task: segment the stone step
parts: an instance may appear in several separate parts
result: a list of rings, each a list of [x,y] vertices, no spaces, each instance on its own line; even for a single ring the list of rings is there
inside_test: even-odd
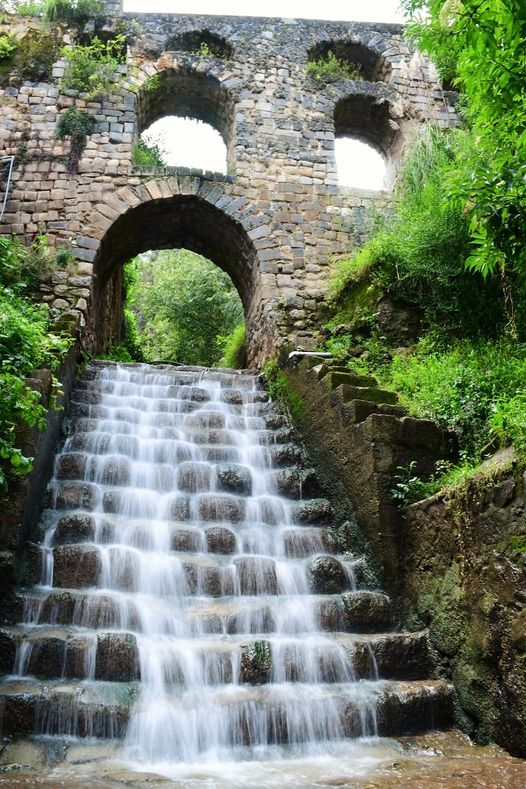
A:
[[[309,634],[292,637],[261,637],[231,636],[228,640],[211,637],[188,640],[177,638],[149,639],[149,650],[155,650],[172,685],[190,686],[195,678],[196,667],[200,667],[203,683],[207,685],[234,683],[260,684],[279,681],[290,682],[333,683],[364,679],[423,679],[429,675],[430,667],[429,646],[426,632],[377,634],[370,636]],[[0,673],[31,675],[41,679],[79,679],[92,678],[105,681],[128,682],[140,679],[139,648],[135,634],[127,632],[90,632],[69,628],[45,628],[29,629],[20,627],[0,629]]]
[[[173,465],[181,462],[195,460],[214,463],[243,463],[243,449],[232,444],[227,445],[195,443],[181,440],[176,436],[169,438],[170,429],[164,430],[164,438],[151,438],[142,442],[142,452],[146,454],[150,464],[167,463]],[[85,453],[89,455],[121,455],[133,460],[139,460],[141,456],[140,442],[136,436],[127,434],[118,434],[108,432],[74,433],[66,440],[65,453]],[[299,465],[301,461],[301,454],[298,448],[288,444],[266,446],[255,444],[248,448],[251,456],[251,463],[256,467],[269,469],[274,458],[276,466]]]
[[[146,400],[153,398],[160,401],[167,400],[183,401],[188,400],[201,403],[210,402],[215,402],[215,397],[209,390],[192,384],[174,385],[167,384],[163,385],[113,381],[99,378],[93,380],[80,380],[76,382],[72,392],[72,398],[73,402],[97,403],[104,401],[106,397],[113,397]],[[269,401],[269,395],[263,390],[238,390],[232,388],[220,394],[218,401],[238,404],[265,403]]]
[[[421,682],[368,682],[315,687],[299,683],[288,686],[285,696],[281,684],[260,686],[241,685],[225,694],[225,688],[204,688],[199,692],[182,692],[169,698],[158,711],[169,722],[171,710],[179,715],[188,715],[188,722],[198,719],[203,722],[212,715],[220,714],[223,721],[231,723],[223,733],[226,746],[295,742],[311,726],[311,739],[322,741],[371,735],[392,736],[410,735],[452,725],[453,693],[451,686],[439,681]],[[102,738],[123,737],[138,690],[137,683],[114,683],[92,682],[79,685],[62,682],[11,680],[0,686],[0,701],[3,711],[3,730],[13,736],[35,733],[58,734],[81,737],[92,736]],[[139,707],[138,712],[148,714],[148,707]],[[257,715],[258,726],[251,725]]]
[[[103,404],[94,404],[75,402],[70,405],[69,415],[73,421],[84,418],[101,420],[114,419],[130,425],[136,424],[145,417],[144,411],[122,403],[119,407],[109,407]],[[288,426],[286,418],[275,412],[269,403],[263,403],[251,404],[249,410],[262,411],[261,415],[245,415],[241,397],[238,402],[234,402],[233,393],[229,393],[229,412],[226,416],[232,420],[239,420],[241,424],[256,426],[252,420],[261,420],[261,426],[267,429],[277,429]],[[146,415],[147,422],[153,426],[159,421],[172,419],[174,424],[183,423],[190,416],[197,413],[202,413],[200,404],[191,400],[175,401],[164,401],[164,410],[152,410],[151,405]],[[224,413],[213,410],[213,405],[209,404],[206,409],[212,413]],[[169,402],[171,407],[167,408]]]
[[[340,411],[346,424],[357,424],[364,421],[372,414],[379,414],[393,416],[399,418],[405,416],[407,412],[404,407],[395,405],[381,404],[370,401],[354,399],[346,402],[340,395],[339,388],[332,393],[332,398],[340,407]]]
[[[398,395],[394,392],[374,386],[358,386],[347,383],[341,383],[335,384],[332,377],[328,376],[320,382],[327,386],[331,391],[335,391],[337,397],[340,402],[345,403],[356,400],[372,402],[378,404],[396,405],[398,402]]]
[[[152,551],[166,539],[172,550],[178,552],[194,552],[227,555],[238,553],[266,553],[271,556],[285,556],[291,558],[302,558],[321,553],[335,553],[335,544],[330,533],[322,527],[312,526],[292,526],[281,529],[269,526],[260,525],[255,538],[248,526],[217,524],[199,527],[182,522],[169,524],[111,516],[72,512],[64,514],[58,513],[59,517],[51,520],[48,527],[55,528],[52,542],[54,546],[94,542],[101,545],[120,544]],[[41,572],[41,553],[39,549],[31,552],[32,559],[31,576],[35,583],[40,582]]]
[[[202,369],[163,368],[159,365],[147,371],[132,368],[128,372],[128,382],[133,384],[159,386],[157,385],[199,386],[202,378]],[[259,378],[257,374],[231,373],[217,369],[207,371],[207,380],[221,383],[223,388],[231,388],[252,391],[257,383]],[[76,380],[82,384],[92,381],[107,382],[117,382],[116,376],[110,368],[103,369],[89,365],[80,374]]]
[[[21,734],[59,734],[76,737],[121,738],[125,735],[131,707],[138,694],[138,685],[134,683],[88,683],[81,685],[58,681],[53,683],[28,680],[12,680],[0,684],[0,702],[2,709],[2,731],[11,736]]]
[[[356,374],[344,367],[322,364],[312,368],[312,374],[327,387],[332,390],[341,385],[351,386],[365,388],[378,388],[378,383],[377,379],[371,376]]]
[[[119,454],[89,455],[84,452],[66,452],[58,456],[55,464],[55,475],[59,482],[70,480],[81,482],[94,482],[101,485],[139,487],[151,488],[161,492],[177,490],[189,493],[197,493],[205,491],[217,491],[247,496],[251,495],[253,488],[253,473],[249,466],[239,463],[211,463],[196,460],[182,461],[175,467],[167,463],[145,463]],[[293,488],[292,492],[301,493],[308,498],[307,491],[315,489],[315,485],[306,474],[305,493],[303,493],[301,473],[296,470],[295,477],[285,478],[283,484]],[[277,482],[280,478],[275,474],[276,488],[280,491]]]
[[[165,518],[169,521],[185,521],[190,519],[203,522],[242,523],[248,518],[249,522],[276,525],[292,524],[325,525],[332,521],[333,511],[328,501],[324,499],[308,499],[295,503],[288,504],[273,496],[265,495],[248,500],[245,496],[220,491],[202,492],[195,497],[183,492],[160,492],[148,487],[133,487],[123,488],[75,480],[66,480],[52,483],[49,490],[48,505],[51,509],[59,511],[81,511],[146,519]]]
[[[152,620],[161,632],[170,635],[189,636],[215,634],[254,634],[275,633],[290,634],[320,630],[327,632],[370,633],[386,631],[393,627],[393,618],[390,602],[387,596],[373,591],[353,591],[329,595],[302,595],[217,598],[175,597],[160,598],[155,596],[108,590],[95,590],[88,593],[80,590],[36,589],[15,594],[4,600],[2,621],[9,625],[21,622],[43,625],[73,625],[89,628],[130,630],[136,632],[152,632]]]
[[[84,589],[97,588],[152,593],[154,589],[160,594],[210,596],[214,597],[229,596],[275,595],[305,592],[331,594],[354,589],[363,576],[362,560],[341,560],[331,555],[320,554],[302,559],[284,560],[266,555],[232,553],[237,546],[236,534],[219,526],[204,532],[209,545],[217,550],[213,553],[183,553],[147,552],[125,545],[67,544],[40,550],[37,545],[28,553],[31,579],[38,584],[43,578],[42,569],[52,559],[53,572],[52,577],[53,586],[59,589]],[[153,564],[159,568],[154,580],[151,577],[150,568]],[[234,543],[227,542],[230,535]]]

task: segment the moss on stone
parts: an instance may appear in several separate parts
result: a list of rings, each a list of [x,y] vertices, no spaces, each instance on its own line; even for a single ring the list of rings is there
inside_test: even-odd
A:
[[[29,29],[27,33],[18,39],[16,49],[11,56],[0,61],[0,86],[10,85],[15,87],[21,85],[23,81],[40,82],[51,82],[53,65],[60,56],[60,50],[63,44],[61,32],[57,30]]]

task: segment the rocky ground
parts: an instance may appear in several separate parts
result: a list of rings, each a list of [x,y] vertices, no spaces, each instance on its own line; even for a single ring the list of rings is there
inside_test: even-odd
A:
[[[345,789],[386,789],[391,786],[415,789],[438,789],[486,787],[493,789],[522,789],[526,784],[526,761],[514,758],[496,746],[476,747],[465,735],[452,731],[366,744],[360,753],[355,750],[337,762],[321,758],[281,762],[278,768],[275,764],[269,769],[257,762],[242,766],[238,763],[223,766],[209,765],[181,770],[180,774],[166,777],[149,772],[136,772],[118,760],[118,752],[114,746],[53,740],[45,744],[25,740],[4,743],[1,756],[0,787],[87,787],[153,789],[170,785],[192,787],[244,787],[280,786],[290,789],[314,789],[318,787],[341,787]]]

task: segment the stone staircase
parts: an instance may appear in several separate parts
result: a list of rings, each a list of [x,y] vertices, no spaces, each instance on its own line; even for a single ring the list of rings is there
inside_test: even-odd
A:
[[[409,735],[452,725],[453,688],[434,678],[426,634],[395,632],[389,597],[365,586],[364,557],[339,552],[332,506],[320,489],[315,471],[305,467],[291,428],[250,374],[166,366],[153,368],[91,363],[80,377],[72,395],[69,436],[57,463],[41,525],[42,541],[28,549],[28,588],[18,590],[4,602],[0,644],[0,708],[4,738],[46,735],[121,739],[137,747],[136,736],[144,736],[144,693],[160,665],[161,705],[169,707],[175,740],[180,722],[208,731],[209,717],[224,724],[220,746],[231,749],[368,737]],[[363,387],[371,398],[372,380],[339,383],[339,387]],[[333,384],[340,371],[329,372]]]

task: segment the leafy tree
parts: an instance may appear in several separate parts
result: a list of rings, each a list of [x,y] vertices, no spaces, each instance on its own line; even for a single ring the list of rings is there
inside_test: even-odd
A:
[[[439,69],[462,93],[464,115],[472,131],[474,145],[469,156],[449,181],[449,199],[462,207],[468,219],[472,241],[471,253],[467,258],[467,266],[486,276],[497,273],[502,278],[504,287],[509,287],[510,278],[526,276],[526,255],[524,213],[526,206],[526,7],[523,0],[403,0],[404,9],[412,18],[408,33],[421,49],[425,51],[437,62]]]
[[[223,345],[222,338],[232,332],[243,318],[243,309],[238,295],[229,277],[209,260],[188,250],[175,250],[141,255],[126,266],[126,275],[130,306],[136,316],[140,342],[145,358],[150,361],[160,359],[207,366],[217,365],[222,357]]]

